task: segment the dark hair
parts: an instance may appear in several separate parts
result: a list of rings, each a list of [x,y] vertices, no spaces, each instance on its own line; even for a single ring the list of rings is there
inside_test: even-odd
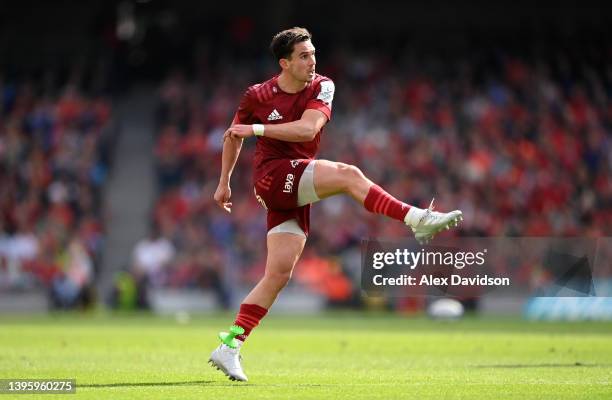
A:
[[[312,35],[307,29],[299,27],[295,27],[290,29],[284,30],[276,34],[273,38],[270,45],[270,49],[277,61],[283,58],[289,58],[293,52],[295,44],[312,39]]]

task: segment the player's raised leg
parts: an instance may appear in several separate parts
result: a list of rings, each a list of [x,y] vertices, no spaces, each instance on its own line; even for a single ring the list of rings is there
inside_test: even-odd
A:
[[[440,231],[457,225],[462,218],[462,212],[457,210],[446,213],[442,213],[433,211],[433,200],[428,209],[423,209],[401,202],[366,177],[358,167],[343,163],[324,160],[316,160],[313,179],[314,189],[318,198],[322,199],[334,195],[342,193],[347,194],[363,205],[368,211],[385,215],[396,220],[402,221],[412,228],[416,238],[421,243],[429,241]]]
[[[222,371],[232,380],[247,381],[247,377],[242,370],[239,353],[240,348],[252,330],[257,326],[277,297],[280,292],[286,285],[291,277],[293,269],[301,254],[306,241],[306,236],[299,234],[282,232],[267,234],[267,258],[264,276],[243,301],[234,323],[234,327],[240,327],[236,331],[236,339],[232,341],[232,337],[222,332],[223,343],[211,353],[210,363]]]

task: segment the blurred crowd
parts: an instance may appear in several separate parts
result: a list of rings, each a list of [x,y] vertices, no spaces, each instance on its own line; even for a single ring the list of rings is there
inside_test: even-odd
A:
[[[319,157],[353,164],[397,198],[425,208],[434,196],[437,210],[462,209],[465,217],[459,228],[442,234],[469,236],[609,236],[612,223],[612,64],[604,57],[598,62],[559,51],[552,57],[523,57],[497,52],[482,56],[422,57],[409,52],[390,55],[343,50],[327,55],[317,68],[336,82],[332,119],[324,129]],[[265,263],[266,214],[253,196],[251,178],[255,139],[246,140],[232,178],[232,215],[218,208],[212,198],[219,178],[223,135],[246,88],[277,73],[278,67],[263,58],[236,63],[207,59],[204,53],[190,77],[173,70],[158,88],[154,153],[158,194],[151,215],[150,234],[135,246],[129,273],[117,276],[117,288],[144,307],[143,287],[213,288],[222,307],[229,305],[233,288],[252,286],[262,275]],[[115,131],[110,101],[102,96],[85,94],[78,84],[68,83],[55,91],[35,82],[0,80],[0,290],[45,287],[58,307],[69,307],[91,298],[104,238],[102,192],[108,171],[110,139]],[[369,213],[346,196],[336,196],[313,206],[309,242],[292,281],[326,297],[331,304],[352,304],[359,301],[360,243],[363,238],[411,236],[406,226]]]
[[[103,96],[84,94],[76,81],[69,81],[57,89],[42,82],[31,80],[3,80],[0,74],[0,290],[24,290],[43,287],[50,294],[53,306],[67,308],[90,303],[93,297],[93,283],[100,260],[104,234],[102,207],[102,189],[107,175],[110,153],[110,142],[114,129],[111,102]]]
[[[443,235],[484,236],[603,236],[611,234],[612,218],[612,65],[608,63],[590,64],[561,52],[552,57],[516,57],[499,52],[484,58],[399,57],[338,51],[317,68],[337,83],[332,119],[324,129],[319,157],[353,164],[397,198],[425,208],[435,196],[437,210],[462,209],[465,217],[462,226]],[[233,207],[231,216],[218,208],[212,199],[220,174],[222,137],[247,86],[267,78],[278,71],[274,65],[255,61],[247,63],[221,63],[223,68],[201,68],[189,79],[179,72],[172,72],[160,87],[155,154],[159,194],[151,220],[172,249],[172,257],[155,274],[158,284],[175,287],[206,286],[221,288],[224,282],[240,282],[251,286],[262,274],[265,261],[265,214],[252,195],[251,171],[255,139],[246,140],[231,182]],[[409,236],[406,226],[369,213],[346,196],[336,196],[313,206],[310,239],[293,279],[325,295],[333,303],[350,302],[359,290],[360,242],[363,238]]]

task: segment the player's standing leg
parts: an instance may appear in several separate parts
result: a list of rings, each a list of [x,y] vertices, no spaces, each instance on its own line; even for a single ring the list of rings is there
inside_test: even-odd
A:
[[[303,250],[306,240],[306,236],[289,233],[273,233],[267,235],[267,258],[264,276],[243,301],[235,321],[234,325],[243,329],[244,333],[237,336],[237,347],[233,348],[224,343],[214,350],[210,358],[211,363],[226,374],[231,380],[248,381],[241,367],[239,352],[244,340],[259,323],[275,300],[280,292],[287,284],[291,276],[293,269]]]
[[[443,230],[457,225],[462,218],[462,212],[457,210],[446,213],[432,211],[433,201],[428,209],[422,209],[407,204],[398,200],[366,177],[359,168],[348,164],[323,160],[317,160],[314,167],[314,189],[317,196],[321,199],[341,193],[347,194],[363,205],[368,211],[385,215],[391,218],[402,221],[412,228],[416,238],[420,242],[427,242],[432,239],[434,235]]]

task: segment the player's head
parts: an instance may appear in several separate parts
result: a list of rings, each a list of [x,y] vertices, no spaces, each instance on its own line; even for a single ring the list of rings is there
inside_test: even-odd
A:
[[[279,32],[273,37],[270,48],[274,56],[278,62],[284,73],[288,73],[296,80],[304,82],[308,82],[314,80],[316,62],[315,53],[315,49],[311,41],[312,37],[309,31],[304,28],[296,27]]]

